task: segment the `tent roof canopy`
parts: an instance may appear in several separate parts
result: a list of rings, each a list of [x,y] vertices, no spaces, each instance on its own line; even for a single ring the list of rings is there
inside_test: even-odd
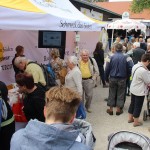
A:
[[[105,27],[106,23],[97,23],[87,17],[79,11],[71,4],[69,0],[62,0],[64,1],[56,0],[0,0],[0,29],[7,30],[45,30],[66,31],[100,31],[102,27]]]

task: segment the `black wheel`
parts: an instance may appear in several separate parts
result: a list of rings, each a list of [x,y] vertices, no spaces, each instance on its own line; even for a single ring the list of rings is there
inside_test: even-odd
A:
[[[143,121],[146,121],[147,119],[147,112],[148,111],[144,110],[143,115]]]

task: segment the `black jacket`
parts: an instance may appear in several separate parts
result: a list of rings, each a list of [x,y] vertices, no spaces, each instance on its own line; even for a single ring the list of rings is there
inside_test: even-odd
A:
[[[145,43],[140,43],[140,48],[146,51],[147,49],[147,44]]]
[[[98,66],[103,66],[104,64],[104,50],[99,50],[99,52],[97,53],[92,54],[94,55],[94,59],[96,60]]]
[[[44,122],[45,120],[43,112],[45,104],[45,90],[41,87],[37,85],[36,85],[37,87],[32,93],[28,94],[27,93],[23,101],[24,106],[23,110],[27,119],[27,120],[34,119],[38,119],[40,121]]]
[[[3,100],[5,101],[8,113],[7,115],[7,119],[5,120],[2,118],[2,122],[3,122],[9,119],[13,117],[13,114],[9,104],[8,103],[8,90],[5,84],[5,82],[4,84],[1,80],[0,83],[0,87],[1,95],[0,95]]]

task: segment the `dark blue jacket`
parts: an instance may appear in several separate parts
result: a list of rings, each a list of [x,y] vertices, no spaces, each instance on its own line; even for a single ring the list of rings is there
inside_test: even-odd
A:
[[[133,62],[131,58],[131,57],[128,56],[123,54],[121,51],[118,51],[111,57],[109,62],[107,62],[105,72],[106,81],[108,81],[109,76],[111,78],[127,78],[131,75],[131,71],[133,66]]]
[[[144,50],[139,47],[138,47],[134,49],[133,50],[133,57],[132,57],[134,64],[137,64],[139,60],[140,62],[141,60],[141,58],[144,53],[145,55],[145,50]]]

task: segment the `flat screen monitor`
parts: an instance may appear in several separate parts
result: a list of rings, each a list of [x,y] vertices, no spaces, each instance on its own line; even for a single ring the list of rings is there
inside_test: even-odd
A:
[[[66,31],[39,31],[38,43],[38,47],[41,48],[65,48],[66,38]]]

